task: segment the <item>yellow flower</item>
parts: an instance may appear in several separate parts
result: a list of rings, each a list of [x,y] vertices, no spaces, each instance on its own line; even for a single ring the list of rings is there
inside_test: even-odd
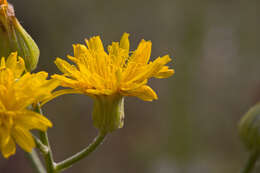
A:
[[[45,72],[39,72],[35,74],[31,74],[28,72],[23,75],[25,69],[25,65],[24,60],[20,57],[17,58],[17,53],[11,53],[7,60],[5,60],[4,56],[1,60],[0,69],[0,149],[4,157],[7,158],[15,153],[16,149],[15,142],[25,151],[30,152],[35,147],[35,143],[33,138],[30,132],[33,129],[37,129],[42,131],[46,131],[48,127],[52,127],[52,123],[46,118],[40,114],[32,111],[27,108],[34,103],[39,102],[46,98],[51,96],[51,91],[57,87],[57,82],[53,82],[52,80],[46,80],[48,74]]]
[[[0,5],[7,4],[8,4],[7,1],[8,0],[0,0]]]
[[[74,51],[74,56],[69,56],[67,57],[77,65],[75,66],[59,58],[57,58],[55,62],[60,71],[64,73],[64,75],[53,75],[52,78],[59,80],[62,86],[72,88],[72,90],[68,90],[60,91],[60,94],[77,92],[89,95],[95,98],[94,112],[102,112],[103,120],[101,117],[103,124],[107,124],[107,121],[112,121],[111,118],[106,119],[110,115],[104,115],[104,111],[100,111],[101,107],[109,107],[108,102],[114,101],[122,105],[121,101],[124,96],[134,96],[146,101],[151,101],[158,98],[157,97],[156,93],[147,85],[148,79],[153,77],[158,78],[166,78],[170,76],[174,73],[174,70],[165,65],[171,61],[169,55],[159,57],[153,61],[149,61],[151,52],[152,43],[149,41],[142,40],[136,50],[132,52],[129,49],[128,33],[124,33],[120,41],[121,42],[112,42],[112,45],[108,45],[108,53],[105,52],[102,42],[99,36],[93,37],[89,40],[86,41],[87,46],[80,44],[73,45]],[[116,127],[110,127],[109,131],[122,127],[122,122],[117,124]],[[95,126],[103,126],[96,122],[100,120],[95,121],[95,117],[93,114],[94,121]],[[118,122],[122,121],[123,115],[117,115],[118,118]],[[118,111],[123,112],[120,108]]]

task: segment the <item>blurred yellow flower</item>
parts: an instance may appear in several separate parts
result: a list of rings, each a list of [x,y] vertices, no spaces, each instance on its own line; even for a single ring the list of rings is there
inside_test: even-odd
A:
[[[52,78],[58,79],[61,83],[62,86],[72,88],[76,91],[90,95],[111,95],[118,94],[124,96],[134,96],[146,101],[151,101],[154,99],[158,99],[156,93],[147,85],[148,79],[152,77],[159,78],[166,78],[170,76],[175,72],[171,69],[164,65],[171,61],[170,57],[167,55],[160,57],[153,61],[149,62],[151,51],[151,41],[142,40],[136,50],[132,52],[129,51],[129,42],[128,38],[129,34],[124,33],[120,42],[114,42],[108,46],[108,54],[104,50],[103,45],[99,36],[93,37],[89,40],[86,40],[87,48],[85,45],[79,44],[73,45],[74,49],[74,57],[68,56],[69,59],[74,62],[77,66],[71,65],[67,62],[59,58],[57,58],[55,62],[60,71],[64,73],[64,75],[53,75]]]
[[[51,122],[41,114],[34,112],[28,109],[29,106],[34,103],[39,102],[46,98],[51,96],[51,91],[56,88],[58,84],[52,80],[46,80],[48,74],[45,72],[40,72],[33,74],[27,72],[23,75],[25,69],[25,65],[24,60],[20,57],[17,58],[17,53],[11,53],[7,60],[2,56],[0,67],[0,149],[4,157],[7,158],[15,153],[16,149],[15,142],[25,151],[30,152],[35,147],[35,143],[33,137],[29,131],[33,129],[37,129],[42,131],[46,131],[48,127],[52,126]]]
[[[56,96],[68,93],[81,93],[86,94],[94,98],[94,106],[93,115],[94,125],[104,133],[110,132],[119,128],[123,127],[124,111],[124,96],[134,96],[146,101],[151,101],[158,98],[157,97],[156,93],[147,85],[148,79],[153,77],[158,78],[166,78],[170,76],[174,73],[174,70],[164,65],[171,61],[170,57],[167,55],[160,57],[153,61],[149,61],[150,57],[152,44],[151,41],[142,40],[136,50],[132,52],[129,49],[129,33],[124,33],[120,42],[112,42],[112,45],[108,45],[108,53],[105,52],[102,42],[99,36],[93,37],[89,40],[86,41],[87,46],[80,44],[73,45],[74,49],[74,56],[69,56],[67,57],[77,65],[75,66],[59,58],[57,58],[55,62],[60,71],[65,74],[61,75],[56,74],[51,77],[58,80],[59,80],[62,86],[72,88],[58,91],[54,95]]]
[[[7,1],[8,0],[0,0],[0,5],[4,4],[8,4]]]

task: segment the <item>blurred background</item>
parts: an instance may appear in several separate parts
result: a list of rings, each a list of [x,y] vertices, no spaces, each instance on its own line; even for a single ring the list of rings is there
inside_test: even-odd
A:
[[[152,59],[169,53],[175,62],[170,65],[177,71],[175,75],[169,79],[151,80],[150,85],[158,92],[159,100],[151,102],[144,102],[134,98],[126,98],[125,111],[126,115],[124,128],[109,135],[104,143],[97,151],[65,172],[70,173],[214,173],[237,173],[247,160],[248,154],[239,139],[237,132],[237,124],[242,115],[254,104],[260,100],[260,64],[259,51],[256,47],[256,41],[259,36],[256,13],[257,4],[256,0],[246,1],[205,0],[200,1],[186,0],[117,0],[111,1],[103,0],[9,0],[15,7],[17,17],[25,28],[37,42],[41,52],[40,60],[37,71],[46,70],[51,74],[59,73],[53,62],[57,56],[65,58],[67,54],[72,54],[72,43],[83,43],[84,39],[96,35],[101,35],[106,46],[113,41],[119,41],[123,32],[130,32],[131,47],[133,51],[141,39],[151,40],[153,44]],[[86,96],[76,95],[67,95],[58,98],[47,104],[44,108],[45,115],[54,123],[54,127],[49,130],[49,134],[56,161],[60,161],[83,148],[95,137],[97,131],[92,125],[91,115],[92,109],[92,100]],[[34,173],[23,151],[19,149],[17,154],[7,160],[0,156],[0,173]],[[259,165],[254,173],[260,172]]]

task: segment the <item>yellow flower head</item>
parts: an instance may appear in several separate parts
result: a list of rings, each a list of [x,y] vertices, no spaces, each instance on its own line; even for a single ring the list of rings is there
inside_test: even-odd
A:
[[[108,45],[108,54],[104,49],[102,42],[99,36],[93,37],[89,40],[86,40],[86,46],[81,44],[73,45],[74,49],[74,56],[69,56],[67,57],[77,65],[75,66],[59,58],[57,58],[55,62],[60,71],[64,73],[64,75],[53,75],[52,78],[59,80],[62,86],[71,88],[73,89],[58,93],[60,94],[76,92],[86,94],[91,96],[95,99],[93,115],[94,123],[95,126],[104,131],[112,131],[123,126],[123,96],[134,96],[146,101],[151,101],[158,98],[157,97],[156,93],[147,85],[148,79],[153,77],[158,78],[166,78],[170,76],[174,73],[174,69],[169,69],[166,64],[171,61],[170,57],[167,55],[160,57],[153,61],[149,61],[151,53],[151,41],[142,40],[135,51],[130,51],[129,48],[130,45],[128,40],[129,34],[125,32],[119,42],[112,42],[112,45]]]
[[[105,52],[103,45],[99,36],[93,37],[89,40],[86,40],[87,46],[80,44],[73,45],[74,49],[74,57],[68,56],[69,59],[74,62],[77,66],[71,65],[65,61],[59,58],[57,58],[55,62],[60,71],[64,73],[64,75],[53,75],[52,77],[61,81],[61,85],[65,87],[69,87],[86,94],[93,95],[110,95],[119,94],[123,96],[135,96],[146,101],[152,101],[153,99],[157,99],[157,95],[147,84],[148,79],[152,77],[159,78],[166,78],[170,76],[175,72],[164,65],[171,61],[169,56],[158,57],[156,60],[149,62],[151,51],[151,41],[142,40],[136,50],[132,52],[129,51],[129,42],[128,38],[129,34],[124,33],[120,42],[114,42],[108,46],[108,53]]]
[[[40,114],[32,111],[27,108],[32,104],[41,101],[51,95],[51,91],[57,87],[57,83],[51,80],[46,80],[48,74],[45,72],[40,72],[35,74],[31,74],[28,72],[21,76],[24,72],[25,68],[24,60],[20,57],[17,58],[17,53],[13,53],[5,60],[4,56],[1,60],[0,69],[0,149],[4,157],[7,158],[15,153],[16,148],[15,143],[16,143],[23,149],[29,153],[35,147],[35,143],[33,138],[29,130],[36,129],[43,131],[46,131],[48,127],[52,127],[52,123],[46,118]]]

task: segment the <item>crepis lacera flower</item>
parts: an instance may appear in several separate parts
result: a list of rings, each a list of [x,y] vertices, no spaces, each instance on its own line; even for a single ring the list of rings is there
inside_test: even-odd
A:
[[[15,153],[16,149],[16,143],[24,150],[30,153],[35,146],[35,142],[29,130],[37,129],[36,130],[46,131],[48,127],[52,127],[52,123],[44,116],[29,109],[28,108],[30,105],[41,101],[51,96],[51,92],[58,86],[58,82],[53,80],[47,80],[48,74],[45,72],[40,72],[33,74],[28,72],[24,73],[25,69],[25,65],[24,61],[21,57],[17,57],[17,53],[12,53],[6,60],[2,56],[0,67],[0,149],[4,157],[7,158]]]
[[[55,62],[60,71],[65,74],[61,75],[56,74],[51,77],[58,80],[59,80],[62,86],[72,88],[67,90],[62,91],[58,94],[71,93],[80,93],[88,95],[94,98],[94,105],[93,118],[95,126],[105,132],[114,130],[122,127],[123,125],[124,112],[123,99],[124,96],[132,96],[137,97],[145,101],[151,101],[158,98],[156,93],[147,85],[148,79],[153,77],[158,78],[167,78],[174,74],[174,70],[165,65],[171,61],[169,55],[159,57],[153,61],[150,61],[151,49],[152,44],[151,41],[142,40],[135,51],[129,51],[130,46],[128,36],[129,38],[129,33],[124,33],[120,41],[121,42],[112,42],[112,44],[107,47],[108,53],[104,50],[102,42],[99,36],[93,37],[86,41],[86,45],[80,44],[73,45],[74,51],[74,56],[68,56],[69,59],[77,65],[72,65],[58,57]]]

